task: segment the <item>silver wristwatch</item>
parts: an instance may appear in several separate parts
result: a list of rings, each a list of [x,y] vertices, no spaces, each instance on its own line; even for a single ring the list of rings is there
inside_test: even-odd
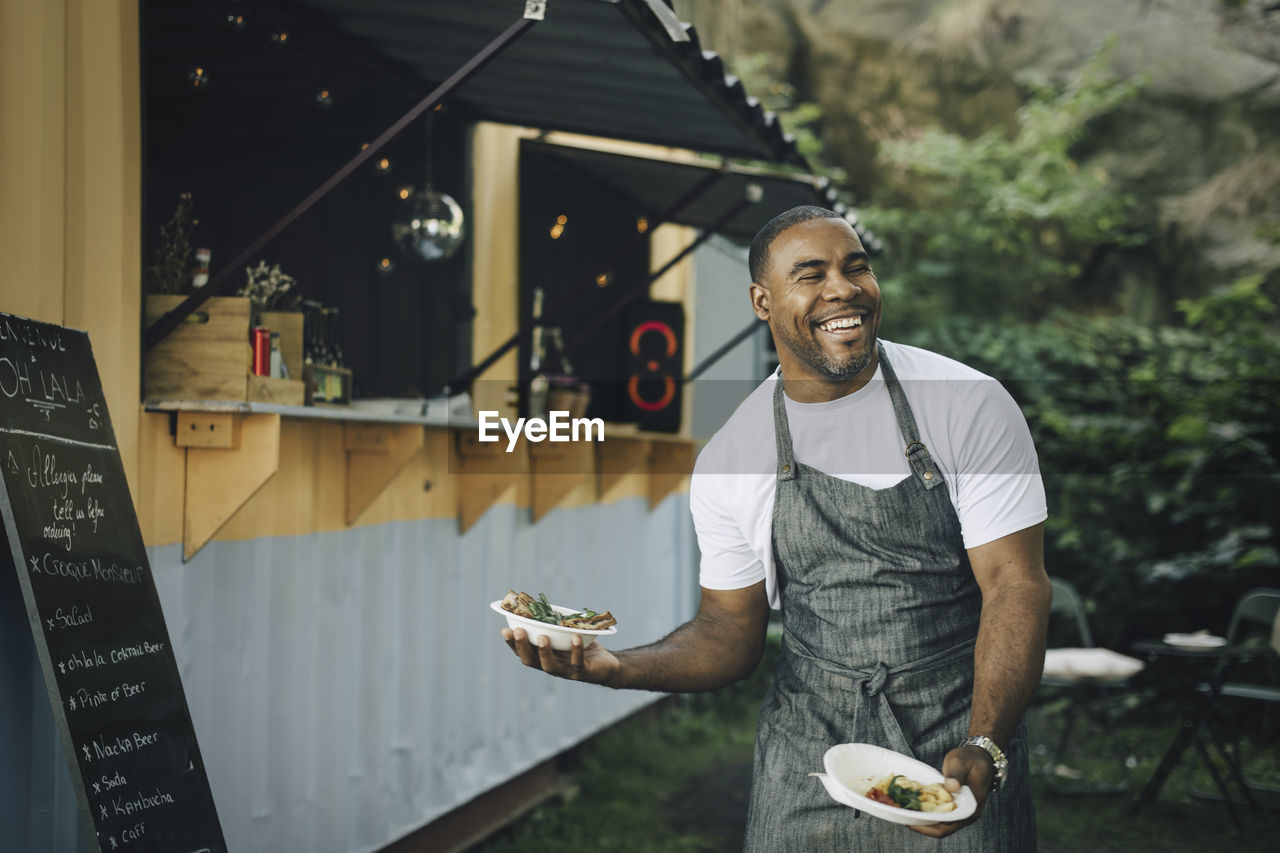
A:
[[[961,746],[976,746],[987,752],[993,760],[995,771],[995,775],[991,790],[998,790],[1004,783],[1007,777],[1008,769],[1008,760],[1005,754],[994,740],[986,736],[980,735],[969,737],[962,742]]]

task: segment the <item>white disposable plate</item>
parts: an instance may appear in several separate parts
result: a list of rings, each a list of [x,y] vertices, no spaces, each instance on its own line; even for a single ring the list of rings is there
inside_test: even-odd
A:
[[[1170,633],[1163,636],[1163,640],[1166,644],[1185,649],[1195,649],[1199,650],[1219,648],[1227,644],[1227,640],[1219,636],[1204,634]]]
[[[503,609],[501,599],[491,603],[491,608],[506,618],[508,626],[512,629],[520,628],[525,630],[530,642],[536,644],[541,636],[547,636],[553,649],[570,652],[573,635],[582,636],[584,648],[594,645],[597,637],[616,634],[616,626],[601,630],[581,629],[557,626],[520,616]],[[582,611],[578,609],[552,605],[553,609],[560,614],[568,615]]]
[[[943,782],[943,776],[938,770],[911,757],[872,744],[839,744],[829,749],[824,756],[825,773],[817,774],[830,796],[836,801],[878,818],[895,823],[921,826],[967,819],[976,811],[976,800],[967,785],[953,796],[957,809],[944,813],[924,813],[887,805],[867,798],[864,794],[874,783],[891,774],[902,775],[924,784]]]

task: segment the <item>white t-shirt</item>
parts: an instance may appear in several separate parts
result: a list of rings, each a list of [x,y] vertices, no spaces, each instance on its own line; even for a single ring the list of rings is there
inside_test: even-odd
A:
[[[944,477],[962,529],[964,547],[978,546],[1044,521],[1047,516],[1045,493],[1031,436],[1018,406],[998,381],[949,358],[928,351],[882,340],[883,348],[903,388],[924,442]],[[779,607],[771,537],[777,461],[772,403],[777,372],[752,392],[699,454],[691,482],[691,508],[701,552],[700,584],[708,589],[739,589],[764,580],[771,607]],[[859,391],[831,402],[806,404],[785,399],[796,461],[831,475],[877,489],[891,487],[912,473],[881,369]]]

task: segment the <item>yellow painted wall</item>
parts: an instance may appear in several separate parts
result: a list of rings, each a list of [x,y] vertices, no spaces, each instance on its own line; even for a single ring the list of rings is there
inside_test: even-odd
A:
[[[0,256],[5,262],[0,284],[0,311],[88,331],[127,476],[134,494],[138,494],[139,393],[141,154],[138,10],[136,0],[0,0]]]

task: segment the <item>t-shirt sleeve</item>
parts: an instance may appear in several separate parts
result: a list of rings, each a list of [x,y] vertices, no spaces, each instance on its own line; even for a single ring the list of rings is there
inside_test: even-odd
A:
[[[766,567],[750,546],[740,524],[731,511],[730,498],[734,495],[735,483],[743,475],[709,473],[705,453],[700,455],[690,482],[690,506],[701,555],[700,566],[700,585],[705,588],[723,590],[744,588],[765,579]]]
[[[1047,517],[1046,497],[1034,444],[1024,416],[1011,395],[995,379],[977,382],[966,396],[966,405],[957,408],[960,422],[954,424],[957,484],[954,496],[965,548],[976,547],[1044,521]]]

